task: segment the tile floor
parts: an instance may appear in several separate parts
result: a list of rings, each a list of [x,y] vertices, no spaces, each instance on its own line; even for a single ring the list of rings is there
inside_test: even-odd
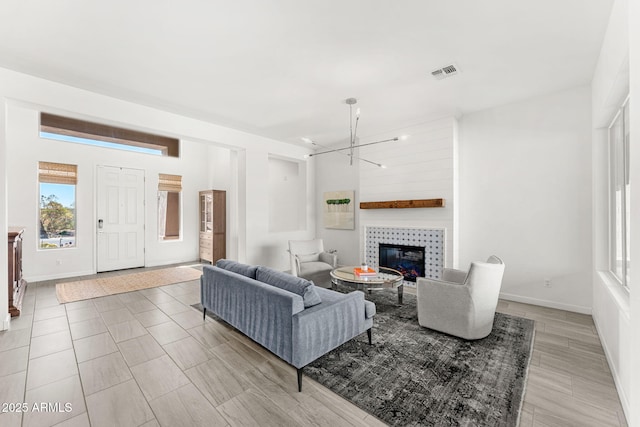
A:
[[[208,318],[203,322],[201,313],[189,306],[199,301],[199,281],[194,281],[62,305],[55,298],[55,281],[28,285],[22,315],[11,322],[11,330],[0,332],[0,403],[28,403],[26,412],[17,412],[14,404],[11,412],[0,414],[0,426],[181,426],[292,425],[370,426],[383,425],[379,421],[306,377],[301,394],[297,392],[294,369],[231,328]],[[520,426],[623,426],[627,425],[591,317],[501,300],[498,310],[536,320],[536,336]]]

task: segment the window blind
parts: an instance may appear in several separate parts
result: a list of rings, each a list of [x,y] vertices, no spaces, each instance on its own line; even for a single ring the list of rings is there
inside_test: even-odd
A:
[[[182,177],[179,175],[159,174],[158,191],[181,192],[182,188]]]
[[[40,184],[41,183],[66,184],[75,185],[77,184],[77,165],[65,164],[49,162],[39,162],[39,170],[38,175]]]

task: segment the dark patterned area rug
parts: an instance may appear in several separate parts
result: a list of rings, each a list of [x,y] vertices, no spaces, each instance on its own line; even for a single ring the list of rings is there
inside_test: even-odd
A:
[[[396,426],[517,426],[522,403],[534,332],[534,324],[532,320],[496,313],[493,331],[487,338],[474,341],[468,341],[420,327],[418,323],[415,296],[404,293],[404,305],[397,304],[397,292],[384,290],[367,295],[367,299],[376,303],[377,312],[373,329],[373,345],[369,347],[366,334],[353,339],[305,367],[303,373],[388,424]]]

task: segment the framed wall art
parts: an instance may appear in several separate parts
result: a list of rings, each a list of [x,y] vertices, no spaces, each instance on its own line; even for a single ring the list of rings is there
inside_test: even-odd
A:
[[[339,191],[325,192],[323,195],[323,215],[325,228],[334,229],[340,229],[351,230],[355,229],[355,190],[346,190],[344,191]]]

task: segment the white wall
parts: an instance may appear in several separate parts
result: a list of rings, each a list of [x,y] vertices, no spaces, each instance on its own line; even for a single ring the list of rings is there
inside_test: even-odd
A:
[[[359,209],[360,196],[359,181],[359,164],[349,165],[349,160],[345,155],[331,153],[314,158],[316,172],[315,207],[317,222],[317,237],[324,240],[325,249],[338,250],[338,263],[342,265],[359,265],[362,260],[359,240],[360,236]],[[321,207],[324,200],[323,196],[324,192],[342,191],[343,190],[355,190],[355,228],[351,230],[328,229],[323,226],[323,211]]]
[[[387,226],[433,228],[445,228],[445,267],[457,267],[458,263],[456,242],[458,225],[454,222],[457,217],[457,198],[455,183],[455,171],[457,143],[457,120],[451,117],[401,129],[393,135],[379,135],[383,138],[399,135],[411,135],[405,140],[362,148],[361,156],[385,164],[387,168],[379,168],[361,163],[360,189],[361,193],[360,198],[361,202],[445,198],[445,208],[392,209],[373,209],[360,211],[361,226]],[[365,237],[361,236],[361,246]]]
[[[637,100],[640,100],[640,26],[636,23],[640,22],[640,2],[632,1],[629,5],[628,22],[629,33],[630,71],[630,98],[637,101],[630,107],[630,119],[631,133],[630,137],[631,151],[631,170],[636,171],[640,170],[640,110]],[[628,335],[631,346],[629,360],[634,361],[631,367],[631,383],[629,403],[627,413],[629,425],[636,426],[640,425],[640,363],[640,341],[637,337],[637,333],[640,329],[640,293],[638,289],[640,281],[635,278],[639,270],[635,269],[636,273],[632,278],[633,290],[631,296],[631,303],[630,330],[635,332],[634,336]],[[640,180],[636,172],[632,177],[632,212],[640,212]],[[631,254],[640,254],[640,224],[636,218],[631,227]]]
[[[108,164],[148,168],[147,178],[153,178],[159,172],[182,174],[188,192],[194,192],[207,187],[233,191],[227,198],[232,201],[229,211],[235,214],[228,219],[232,251],[243,261],[286,269],[288,264],[285,251],[288,239],[314,236],[315,218],[307,217],[308,229],[291,233],[269,233],[268,218],[264,208],[267,204],[265,199],[268,156],[272,154],[302,158],[309,150],[239,131],[67,86],[0,68],[0,98],[9,105],[7,129],[12,135],[4,133],[4,113],[0,122],[0,145],[17,165],[25,166],[23,171],[14,166],[7,170],[2,155],[0,184],[7,182],[10,187],[0,198],[0,228],[5,230],[8,225],[26,225],[32,233],[25,245],[34,247],[36,210],[22,208],[20,202],[37,193],[37,180],[33,164],[46,152],[53,162],[72,158],[83,166],[83,187],[78,189],[78,198],[93,203],[92,181],[94,164]],[[183,157],[179,159],[163,159],[157,163],[128,154],[110,152],[95,158],[82,152],[86,147],[44,145],[37,137],[37,113],[39,109],[81,118],[89,118],[110,124],[175,136],[184,141]],[[148,265],[170,262],[189,257],[195,259],[198,244],[194,237],[197,230],[197,196],[191,205],[185,195],[183,202],[185,241],[155,243],[154,232],[148,231]],[[51,265],[49,258],[35,258],[35,252],[26,255],[24,268],[28,278],[75,275],[90,272],[93,247],[83,245],[77,255],[63,261],[61,266]],[[83,216],[79,224],[83,236],[92,235],[93,219]],[[156,229],[155,213],[147,213],[147,225]],[[309,186],[314,186],[313,167],[307,169]],[[1,209],[9,199],[12,203],[8,213]],[[154,192],[152,179],[147,184],[147,193]],[[207,150],[207,144],[218,147],[214,150]]]
[[[7,166],[8,200],[9,209],[8,216],[9,226],[24,226],[23,261],[24,278],[29,282],[95,273],[96,239],[95,209],[96,203],[95,183],[96,169],[99,165],[145,170],[145,262],[147,266],[197,260],[198,240],[197,217],[198,213],[197,192],[207,187],[207,148],[205,144],[181,141],[181,158],[161,157],[40,138],[38,134],[39,128],[39,108],[11,104],[7,105],[7,155],[13,160]],[[54,250],[38,250],[38,213],[39,191],[37,173],[39,160],[78,165],[78,183],[76,187],[76,247]],[[159,173],[183,175],[182,207],[183,227],[181,239],[174,241],[157,241],[157,189]]]
[[[6,179],[6,168],[7,160],[5,139],[6,141],[5,126],[5,99],[0,99],[0,232],[3,236],[7,236],[7,211],[6,196],[7,192]],[[0,331],[9,328],[10,318],[8,311],[8,293],[3,291],[0,287]],[[0,261],[0,278],[8,277],[7,263]],[[0,243],[0,260],[5,260],[8,258],[7,250],[7,245]]]
[[[609,215],[607,127],[629,92],[629,20],[627,0],[616,0],[613,7],[592,82],[592,122],[593,220],[593,265],[592,269],[593,317],[620,396],[623,408],[629,418],[632,374],[632,345],[635,340],[632,327],[629,294],[616,283],[608,273],[609,267]],[[632,224],[631,230],[639,228]],[[632,193],[632,205],[635,197]],[[631,152],[638,152],[632,148]]]
[[[301,240],[314,238],[316,224],[313,209],[307,209],[307,228],[303,230],[270,232],[268,217],[269,195],[269,164],[268,160],[271,155],[278,154],[283,157],[293,157],[296,150],[291,149],[292,156],[285,155],[282,151],[276,153],[267,147],[256,147],[245,151],[247,172],[245,209],[246,217],[246,260],[239,259],[250,263],[266,265],[283,270],[288,270],[290,265],[287,249],[289,240]],[[305,195],[307,206],[313,206],[314,195],[313,190],[315,186],[313,162],[306,162],[307,178]],[[303,158],[304,154],[300,154],[299,158]]]
[[[307,201],[306,186],[306,163],[300,160],[269,157],[269,172],[268,176],[269,190],[268,208],[269,216],[269,228],[270,232],[306,230]]]
[[[590,312],[592,300],[591,285],[591,135],[590,88],[585,86],[467,115],[460,122],[459,168],[460,202],[460,265],[466,268],[471,261],[485,259],[493,253],[504,259],[506,267],[501,294],[503,298],[586,313]],[[551,288],[544,287],[544,279],[551,279]]]
[[[325,240],[325,247],[339,250],[339,264],[352,265],[362,263],[364,239],[363,232],[365,226],[431,227],[447,229],[445,252],[447,266],[455,266],[457,261],[456,227],[457,213],[455,176],[457,141],[457,121],[450,117],[395,129],[392,133],[367,137],[360,142],[365,143],[409,134],[407,139],[363,148],[356,154],[365,159],[384,164],[384,169],[356,159],[353,166],[349,166],[349,158],[341,154],[328,154],[315,157],[317,170],[316,203],[320,207],[324,191],[355,190],[356,215],[355,230],[333,230],[324,228],[322,222],[322,209],[317,210],[317,235]],[[443,208],[393,209],[360,210],[359,202],[419,199],[444,198],[447,205]]]

